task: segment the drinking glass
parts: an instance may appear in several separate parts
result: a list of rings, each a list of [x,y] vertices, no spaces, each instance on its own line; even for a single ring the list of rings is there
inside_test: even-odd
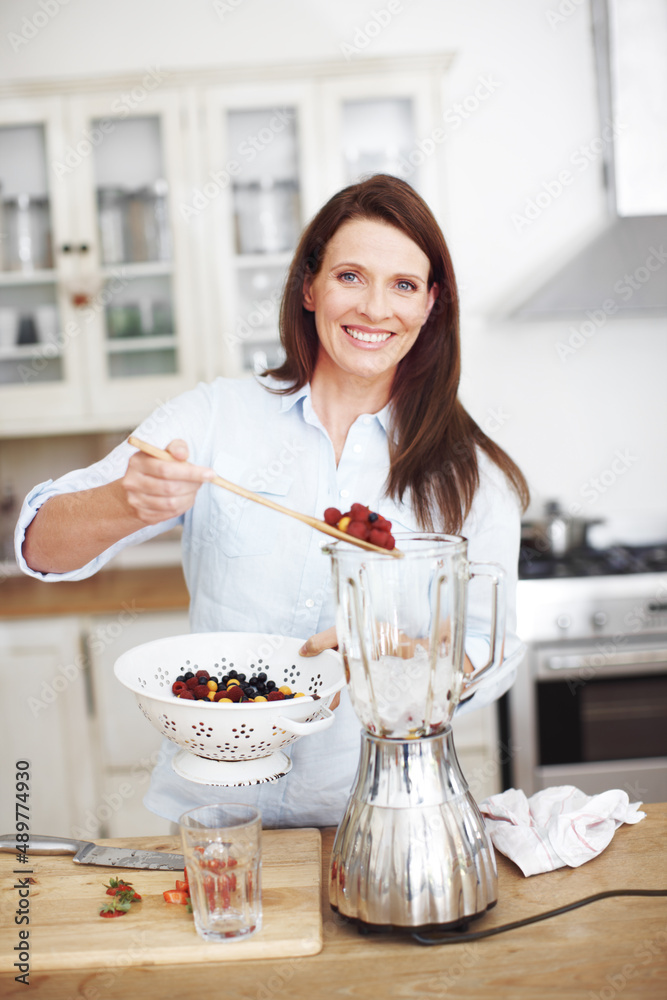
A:
[[[201,806],[185,813],[180,818],[180,827],[196,930],[205,940],[222,942],[247,938],[261,928],[261,815],[259,810],[242,804],[226,803]]]

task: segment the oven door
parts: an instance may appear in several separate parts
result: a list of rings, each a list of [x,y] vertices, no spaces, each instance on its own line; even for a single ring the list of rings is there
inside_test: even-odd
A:
[[[625,640],[621,647],[601,642],[563,642],[533,645],[511,695],[511,733],[516,755],[513,768],[513,782],[529,794],[546,787],[571,784],[592,795],[614,787],[626,790],[632,800],[651,802],[667,800],[667,641]]]

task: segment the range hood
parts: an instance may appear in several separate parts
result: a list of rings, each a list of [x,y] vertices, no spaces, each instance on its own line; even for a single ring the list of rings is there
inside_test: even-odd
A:
[[[609,217],[602,231],[535,291],[513,314],[514,318],[536,319],[594,312],[606,316],[640,314],[646,316],[667,314],[667,58],[667,0],[591,0],[591,8],[601,123],[630,122],[630,127],[614,130],[613,139],[606,144],[602,155]]]

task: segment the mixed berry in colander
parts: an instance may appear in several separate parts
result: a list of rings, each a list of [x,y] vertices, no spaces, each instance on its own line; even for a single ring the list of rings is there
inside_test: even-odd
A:
[[[172,686],[172,693],[179,698],[187,700],[206,700],[230,704],[237,703],[281,701],[305,696],[302,692],[293,692],[288,685],[278,686],[275,681],[268,679],[266,673],[262,671],[253,675],[248,679],[245,673],[232,669],[219,678],[211,676],[207,670],[188,671],[177,677]]]

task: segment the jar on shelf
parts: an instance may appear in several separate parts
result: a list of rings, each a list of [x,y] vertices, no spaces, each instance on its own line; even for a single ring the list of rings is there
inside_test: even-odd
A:
[[[49,199],[45,197],[37,197],[23,192],[15,196],[5,199],[3,206],[4,226],[7,235],[3,257],[5,270],[29,271],[52,268],[53,264],[50,227]]]

